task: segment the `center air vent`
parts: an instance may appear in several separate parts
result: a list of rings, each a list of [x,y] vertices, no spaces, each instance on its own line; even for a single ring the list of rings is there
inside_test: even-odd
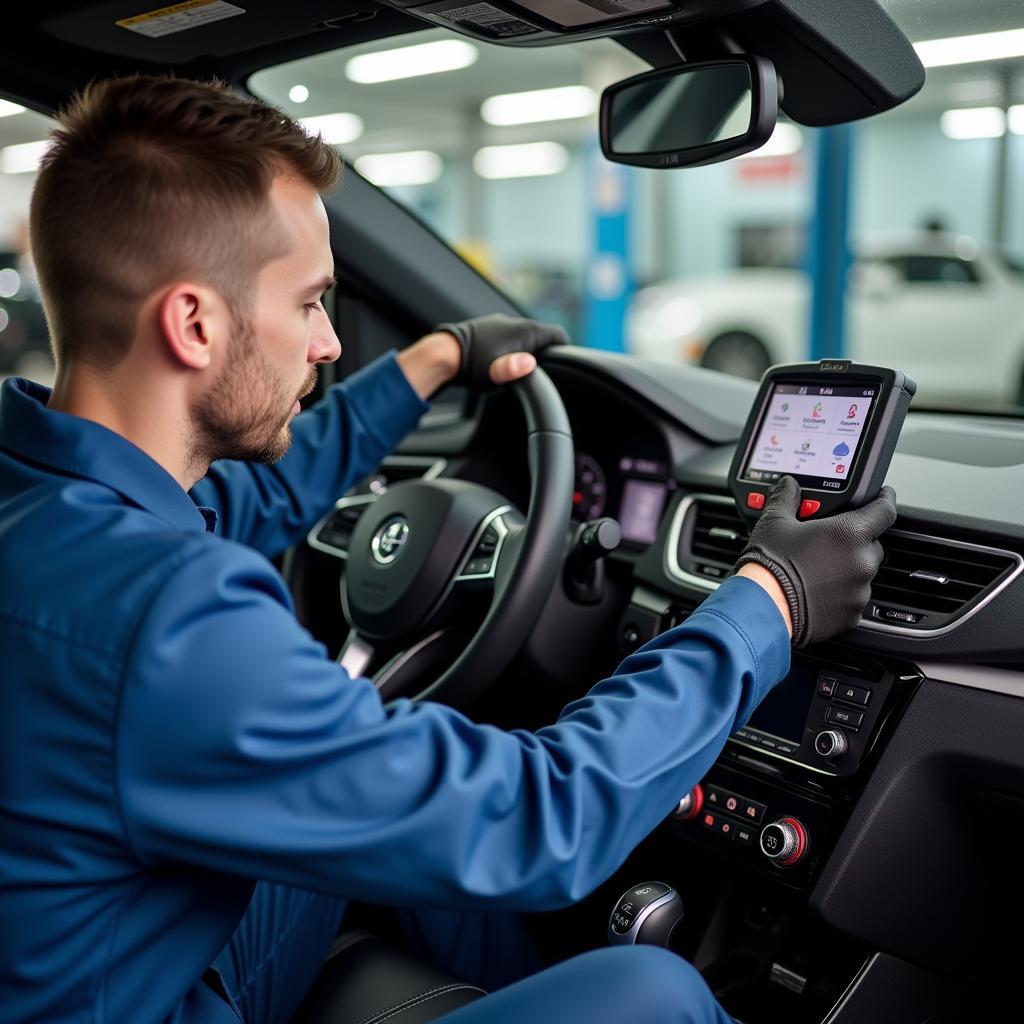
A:
[[[748,536],[746,526],[737,513],[733,499],[710,495],[685,497],[677,509],[670,537],[671,555],[675,555],[675,566],[670,562],[670,567],[675,574],[710,582],[722,580],[728,575],[745,545]]]
[[[864,618],[871,622],[915,632],[943,629],[977,608],[1020,571],[1024,559],[1012,552],[946,539],[940,540],[901,531],[889,531],[882,539],[885,555],[882,567],[872,586],[872,598]]]

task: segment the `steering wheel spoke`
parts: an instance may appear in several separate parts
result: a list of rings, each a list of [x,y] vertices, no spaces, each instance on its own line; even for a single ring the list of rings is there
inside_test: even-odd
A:
[[[339,499],[328,513],[317,522],[307,535],[307,544],[314,549],[341,559],[348,560],[351,537],[359,520],[367,509],[380,498],[379,493],[370,493],[350,496]]]

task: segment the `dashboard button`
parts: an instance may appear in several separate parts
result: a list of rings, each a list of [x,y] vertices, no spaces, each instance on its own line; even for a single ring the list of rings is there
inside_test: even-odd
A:
[[[807,518],[814,515],[820,510],[821,502],[814,499],[804,499],[801,503],[799,513],[799,518]]]
[[[766,809],[766,805],[750,800],[744,800],[742,808],[742,817],[746,820],[759,824],[763,819]]]
[[[756,835],[756,829],[743,823],[740,823],[735,826],[734,835],[734,840],[738,845],[748,846],[754,843]]]
[[[861,726],[864,716],[863,712],[855,711],[833,705],[829,707],[826,717],[827,721],[832,724],[839,724],[851,729],[856,730]]]
[[[871,690],[855,686],[841,683],[836,688],[833,695],[836,699],[862,706],[866,706],[869,702],[871,694]]]
[[[838,681],[833,677],[823,675],[820,678],[818,688],[819,694],[830,698],[833,694]]]
[[[750,508],[756,510],[760,510],[764,508],[766,501],[766,495],[762,492],[752,491],[747,496],[746,505]]]

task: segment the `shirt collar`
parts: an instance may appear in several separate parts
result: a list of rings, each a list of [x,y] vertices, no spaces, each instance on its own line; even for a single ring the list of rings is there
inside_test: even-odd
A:
[[[47,408],[52,389],[20,378],[9,378],[0,387],[0,447],[27,460],[50,467],[64,474],[89,479],[115,490],[130,502],[153,513],[176,528],[214,531],[217,517],[215,510],[198,507],[175,479],[151,457],[122,436],[93,421]]]

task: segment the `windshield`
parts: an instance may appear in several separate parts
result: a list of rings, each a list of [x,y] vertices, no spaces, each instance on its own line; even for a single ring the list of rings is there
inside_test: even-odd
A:
[[[811,308],[816,280],[808,271],[808,244],[815,227],[820,131],[782,122],[768,145],[751,156],[698,169],[652,170],[608,164],[598,150],[596,104],[602,87],[648,67],[612,40],[517,51],[432,30],[265,70],[250,80],[253,91],[300,117],[342,114],[340,148],[361,172],[407,205],[534,315],[565,324],[576,342],[670,363],[689,362],[756,379],[768,364],[811,357]],[[1024,80],[1020,59],[972,59],[1000,53],[1024,54],[1024,10],[1017,0],[974,0],[970,3],[888,0],[883,5],[916,44],[929,71],[924,91],[897,109],[849,126],[849,248],[843,337],[819,339],[818,354],[901,367],[920,383],[917,404],[987,410],[1024,404],[1024,117]],[[392,52],[430,43],[451,46],[451,70],[405,77],[428,50]]]

